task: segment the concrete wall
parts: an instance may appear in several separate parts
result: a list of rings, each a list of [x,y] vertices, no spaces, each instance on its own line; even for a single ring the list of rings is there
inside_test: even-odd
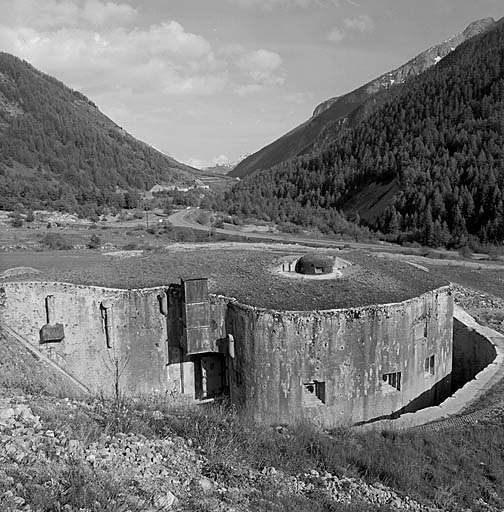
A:
[[[195,359],[184,354],[180,343],[183,338],[182,309],[180,285],[138,290],[124,290],[59,283],[37,282],[13,282],[0,285],[0,322],[8,326],[27,340],[92,391],[110,394],[114,392],[115,383],[119,380],[120,390],[130,394],[153,393],[173,393],[182,394],[189,398],[195,398]],[[212,352],[227,353],[227,344],[225,320],[228,299],[218,296],[210,296]],[[42,327],[48,323],[48,309],[50,325],[62,324],[64,333],[63,341],[41,343],[40,334]]]
[[[312,312],[273,312],[245,306],[236,303],[228,305],[230,309],[228,330],[235,338],[236,356],[231,384],[231,396],[247,404],[257,421],[267,423],[288,423],[303,418],[315,420],[324,427],[332,427],[344,423],[353,423],[388,415],[403,408],[422,395],[423,402],[419,407],[440,401],[450,393],[450,375],[452,367],[452,324],[453,304],[450,289],[445,287],[401,303],[353,309]],[[304,384],[315,381],[325,382],[325,403],[308,396]],[[382,379],[384,373],[401,372],[401,390],[396,389]],[[435,374],[425,373],[425,359],[435,355]]]
[[[481,333],[469,327],[460,320],[454,318],[453,357],[453,364],[452,387],[453,391],[458,390],[471,380],[494,360],[497,354],[495,346]]]
[[[232,401],[246,405],[258,421],[264,423],[290,423],[302,418],[309,418],[326,427],[357,422],[438,403],[449,394],[452,365],[452,323],[453,305],[450,292],[447,286],[402,303],[351,309],[308,312],[276,312],[247,306],[225,297],[210,295],[210,351],[222,354],[222,358]],[[120,290],[60,283],[30,282],[12,282],[0,285],[0,322],[12,328],[92,390],[112,393],[118,369],[120,389],[130,394],[147,393],[179,393],[195,399],[202,355],[186,355],[181,345],[184,328],[180,285],[140,290]],[[40,344],[40,329],[49,322],[63,324],[64,339]],[[383,380],[383,374],[401,372],[401,388],[397,389]],[[435,356],[433,373],[425,372],[425,359]],[[234,341],[234,358],[229,355],[229,334]],[[317,392],[308,392],[309,387],[317,388]]]
[[[161,288],[138,290],[120,290],[60,283],[28,282],[15,282],[0,284],[0,321],[24,337],[90,389],[108,394],[113,392],[116,370],[120,373],[120,388],[129,393],[157,393],[166,391],[167,386],[166,371],[167,356],[166,335],[166,317],[161,313],[158,297],[165,290]],[[40,343],[40,330],[47,322],[46,297],[52,297],[50,324],[62,323],[65,338],[60,342]],[[103,301],[111,307],[106,311],[110,335],[109,348],[107,344],[105,324],[102,305]]]
[[[462,355],[477,354],[476,359],[480,365],[488,355],[495,354],[494,358],[482,370],[467,381],[458,389],[439,405],[428,407],[413,413],[403,415],[396,419],[378,421],[359,426],[358,430],[396,430],[417,427],[433,421],[438,421],[463,412],[468,406],[476,401],[504,378],[504,335],[490,328],[479,325],[473,317],[459,307],[454,305],[454,360],[462,361]],[[463,366],[456,370],[454,362],[453,377],[456,383],[462,378],[466,378],[478,368],[470,358],[467,362],[470,373],[465,373]],[[464,416],[455,418],[456,421],[464,421]]]

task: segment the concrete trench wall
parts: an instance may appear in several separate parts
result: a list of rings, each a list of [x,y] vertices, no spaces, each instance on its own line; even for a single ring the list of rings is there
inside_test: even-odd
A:
[[[495,346],[481,333],[474,329],[469,328],[461,319],[454,318],[454,334],[453,338],[454,348],[452,386],[452,390],[455,391],[459,389],[472,379],[495,359],[497,354]]]
[[[434,421],[445,420],[454,415],[462,413],[468,406],[477,400],[495,384],[504,378],[504,335],[490,328],[479,325],[475,319],[459,307],[454,306],[454,361],[453,376],[455,385],[451,395],[439,405],[428,407],[413,413],[405,414],[396,419],[379,421],[360,426],[359,430],[401,430],[424,425]]]
[[[210,294],[211,340],[210,352],[223,354],[227,367],[227,381],[232,402],[246,405],[260,424],[289,423],[306,417],[327,428],[389,415],[406,407],[416,408],[437,403],[449,394],[452,354],[452,322],[453,304],[449,288],[445,287],[401,303],[342,310],[303,312],[275,312],[243,305],[232,299]],[[34,282],[12,282],[0,284],[0,321],[13,329],[93,391],[113,392],[116,368],[120,373],[120,388],[128,394],[176,392],[195,399],[195,357],[186,355],[182,347],[183,328],[180,285],[138,290],[120,290],[60,283]],[[40,344],[40,330],[47,322],[48,309],[51,324],[62,323],[64,331],[64,340]],[[396,389],[383,380],[383,374],[401,372],[401,390]],[[306,391],[309,383],[324,386],[323,401]],[[434,356],[434,373],[425,372],[425,360]],[[229,334],[234,341],[234,357],[229,357]]]
[[[242,385],[237,385],[236,376],[232,381],[232,395],[246,404],[259,423],[289,423],[304,418],[308,418],[327,428],[364,421],[381,416],[387,416],[416,402],[418,408],[440,401],[450,394],[450,376],[452,368],[452,323],[453,305],[450,289],[445,287],[401,303],[353,309],[312,312],[273,312],[230,303],[229,329],[236,341],[236,353],[235,368]],[[305,384],[316,381],[325,384],[325,403],[306,396]],[[383,374],[401,372],[401,390],[396,389],[383,380]],[[433,374],[425,371],[425,360],[433,355],[435,362]]]

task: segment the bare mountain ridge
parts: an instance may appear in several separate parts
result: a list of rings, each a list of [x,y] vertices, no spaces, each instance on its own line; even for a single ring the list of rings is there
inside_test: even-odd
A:
[[[451,37],[445,41],[426,50],[395,70],[389,72],[345,95],[329,99],[316,107],[311,118],[272,143],[245,159],[232,170],[228,175],[242,178],[260,169],[266,169],[291,158],[308,152],[329,125],[343,124],[344,120],[365,102],[380,93],[389,89],[394,85],[402,84],[410,77],[416,76],[436,64],[463,42],[490,29],[495,23],[494,18],[485,18],[473,22],[463,31]]]
[[[426,50],[398,68],[381,76],[365,85],[353,93],[363,90],[365,94],[371,95],[382,90],[390,88],[392,85],[403,83],[408,77],[418,75],[430,67],[436,64],[464,41],[489,29],[496,21],[492,18],[485,18],[471,23],[464,31],[454,35],[445,41]],[[331,107],[340,97],[334,97],[322,103],[316,107],[313,113],[314,118]]]

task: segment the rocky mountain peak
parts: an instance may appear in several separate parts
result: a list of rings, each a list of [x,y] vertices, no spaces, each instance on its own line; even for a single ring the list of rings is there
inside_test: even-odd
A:
[[[429,48],[398,68],[387,73],[370,82],[353,93],[374,94],[384,89],[388,89],[393,85],[403,83],[408,77],[418,75],[437,63],[443,58],[454,50],[458,46],[470,38],[488,30],[496,21],[492,18],[484,18],[470,23],[463,31],[452,36],[443,42]],[[339,98],[335,97],[325,101],[316,107],[313,113],[314,118],[331,107]]]

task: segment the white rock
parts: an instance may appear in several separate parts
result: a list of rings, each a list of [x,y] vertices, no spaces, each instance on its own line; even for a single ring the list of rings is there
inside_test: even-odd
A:
[[[15,414],[13,408],[7,407],[9,408],[0,409],[0,420],[7,420],[13,418]]]
[[[211,491],[213,487],[213,483],[207,478],[206,477],[202,477],[199,481],[198,483],[201,489],[205,492]]]
[[[178,501],[176,497],[172,492],[168,490],[164,494],[155,496],[154,501],[154,506],[159,509],[165,510],[169,510],[171,508],[176,505],[177,501]]]

